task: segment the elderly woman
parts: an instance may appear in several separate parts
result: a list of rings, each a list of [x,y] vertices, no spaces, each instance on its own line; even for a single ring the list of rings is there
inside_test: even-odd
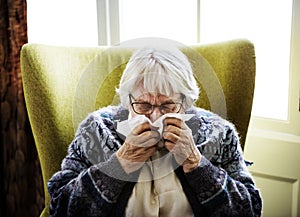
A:
[[[262,205],[260,194],[245,164],[237,132],[232,124],[213,113],[193,106],[193,102],[198,99],[199,89],[193,75],[189,61],[178,48],[168,49],[141,48],[135,52],[128,63],[120,81],[118,92],[121,102],[120,106],[110,106],[91,113],[80,125],[73,141],[69,147],[68,154],[63,161],[61,171],[57,172],[49,181],[48,188],[51,197],[50,214],[54,216],[164,216],[260,216]]]

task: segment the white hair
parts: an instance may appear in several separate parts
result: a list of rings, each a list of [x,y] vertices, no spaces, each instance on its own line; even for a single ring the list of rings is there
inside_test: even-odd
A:
[[[174,47],[175,48],[165,48],[161,49],[153,48],[142,48],[134,52],[134,53],[127,64],[120,81],[119,89],[117,89],[117,92],[120,96],[121,105],[128,108],[129,102],[129,94],[142,87],[146,92],[153,93],[159,93],[168,96],[179,93],[185,95],[185,106],[190,107],[194,101],[198,99],[199,93],[199,88],[193,74],[191,65],[187,58],[179,49]]]

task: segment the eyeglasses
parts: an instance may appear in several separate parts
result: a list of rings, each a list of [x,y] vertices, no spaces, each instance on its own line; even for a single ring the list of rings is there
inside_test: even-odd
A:
[[[182,94],[182,103],[166,102],[160,105],[153,105],[147,102],[132,102],[132,98],[133,99],[135,100],[131,94],[129,94],[129,100],[134,112],[141,115],[148,115],[152,114],[155,108],[156,108],[157,106],[162,114],[171,113],[178,113],[182,107],[183,102],[185,98]]]

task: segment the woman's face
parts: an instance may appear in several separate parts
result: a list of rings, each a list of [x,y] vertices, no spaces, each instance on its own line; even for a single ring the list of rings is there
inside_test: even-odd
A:
[[[170,103],[182,103],[182,95],[180,94],[175,94],[171,96],[166,96],[161,94],[155,93],[146,93],[141,91],[137,91],[132,94],[132,102],[139,102],[148,103],[152,105],[156,105],[153,109],[152,113],[144,116],[148,117],[152,122],[153,122],[160,118],[163,114],[158,106]],[[132,106],[130,106],[130,110],[132,117],[139,115],[133,110]],[[184,108],[183,110],[182,105],[178,113],[184,113]]]

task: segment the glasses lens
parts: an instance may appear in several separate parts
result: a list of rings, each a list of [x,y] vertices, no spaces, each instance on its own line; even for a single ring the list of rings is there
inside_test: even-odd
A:
[[[148,114],[152,112],[152,105],[148,103],[132,103],[133,108],[136,113],[141,114]]]
[[[169,103],[165,104],[162,104],[160,107],[161,112],[165,114],[168,113],[175,113],[179,112],[181,105],[180,103]]]

